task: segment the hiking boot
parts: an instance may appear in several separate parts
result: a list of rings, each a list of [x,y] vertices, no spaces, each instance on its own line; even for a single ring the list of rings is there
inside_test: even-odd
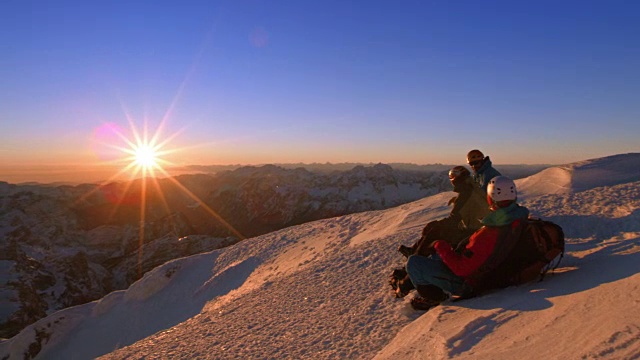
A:
[[[403,279],[407,276],[407,271],[403,268],[396,268],[398,269],[394,269],[392,273],[389,277],[389,283],[394,291],[395,289],[396,291],[398,284],[397,286],[398,281],[402,280]]]
[[[436,305],[448,299],[450,296],[437,286],[428,284],[429,285],[418,285],[416,288],[420,298],[424,300],[415,300],[417,301],[427,303],[431,303],[431,307]]]
[[[407,276],[407,272],[405,268],[398,268],[394,269],[391,276],[399,280],[403,279]]]
[[[398,285],[398,283],[399,279],[392,277],[390,277],[389,282],[389,283],[394,291],[397,289]]]
[[[415,288],[408,275],[403,279],[396,281],[395,296],[397,298],[402,298],[409,294],[411,290]]]
[[[410,302],[413,309],[426,311],[440,304],[440,302],[435,301],[419,296],[413,298]]]
[[[449,298],[449,296],[443,290],[436,286],[428,284],[429,285],[418,285],[416,289],[419,295],[411,299],[411,305],[414,309],[419,310],[427,310],[438,305]]]
[[[413,247],[409,247],[404,245],[400,245],[400,246],[398,249],[398,250],[401,254],[407,258],[415,253],[415,249]]]

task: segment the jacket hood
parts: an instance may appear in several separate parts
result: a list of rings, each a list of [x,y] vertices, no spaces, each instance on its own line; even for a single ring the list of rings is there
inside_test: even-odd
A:
[[[502,226],[510,224],[516,220],[520,219],[527,218],[529,214],[529,210],[526,208],[521,206],[516,203],[514,203],[504,208],[500,208],[490,213],[482,220],[482,224],[488,226]]]

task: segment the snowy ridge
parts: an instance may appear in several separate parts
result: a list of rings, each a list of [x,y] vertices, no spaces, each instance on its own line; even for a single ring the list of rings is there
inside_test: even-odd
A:
[[[0,358],[22,359],[25,353],[41,358],[87,359],[105,354],[104,359],[141,358],[205,358],[228,359],[267,358],[310,359],[413,359],[424,358],[499,359],[580,358],[635,359],[640,357],[640,288],[640,176],[612,185],[611,171],[640,164],[640,155],[630,154],[566,166],[574,172],[565,192],[544,192],[548,185],[533,176],[520,182],[527,192],[522,201],[534,214],[562,225],[567,238],[567,251],[559,269],[541,282],[497,291],[481,297],[458,302],[448,302],[425,313],[411,310],[406,299],[393,299],[386,278],[392,268],[402,264],[402,257],[395,250],[399,244],[412,244],[426,222],[447,215],[446,203],[453,193],[442,193],[386,210],[359,213],[307,223],[249,239],[222,249],[169,262],[151,271],[127,290],[115,292],[98,301],[60,311],[26,328],[19,335],[0,343]]]
[[[630,153],[610,156],[605,158],[593,159],[561,166],[551,167],[531,176],[516,181],[520,198],[549,194],[564,194],[586,190],[597,187],[615,185],[633,181],[640,178],[640,153]]]

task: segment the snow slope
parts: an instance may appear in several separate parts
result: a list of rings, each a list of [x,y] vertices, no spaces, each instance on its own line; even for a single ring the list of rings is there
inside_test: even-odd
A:
[[[426,222],[447,215],[446,202],[454,193],[443,193],[387,210],[360,213],[308,223],[249,239],[224,249],[172,261],[149,272],[127,290],[112,293],[101,300],[54,313],[23,330],[19,335],[0,343],[0,358],[22,359],[27,352],[41,358],[87,359],[103,355],[104,359],[143,358],[288,359],[420,359],[512,359],[567,358],[640,359],[640,173],[629,179],[622,176],[626,167],[630,174],[640,169],[640,154],[627,154],[548,169],[518,183],[524,194],[522,203],[534,214],[562,225],[567,236],[567,251],[559,269],[541,282],[497,291],[475,299],[446,303],[427,312],[412,311],[408,299],[393,299],[386,279],[392,268],[402,265],[402,258],[395,250],[399,244],[412,244]],[[542,181],[545,171],[558,174],[553,182]],[[549,191],[549,187],[562,185],[564,191]]]
[[[630,153],[610,156],[603,158],[587,160],[562,166],[551,167],[531,176],[516,181],[521,198],[549,194],[564,194],[581,191],[603,186],[611,186],[637,180],[640,176],[640,169],[638,165],[639,153]]]

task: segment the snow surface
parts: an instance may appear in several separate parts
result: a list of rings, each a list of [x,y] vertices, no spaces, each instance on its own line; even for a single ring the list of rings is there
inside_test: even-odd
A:
[[[395,250],[399,244],[412,244],[428,221],[446,216],[449,210],[445,203],[454,193],[442,193],[388,210],[359,213],[300,225],[250,239],[224,249],[171,261],[149,272],[127,290],[115,292],[98,301],[57,312],[33,324],[13,338],[0,343],[0,358],[22,359],[29,346],[42,345],[37,358],[88,359],[103,355],[103,359],[157,359],[161,358],[264,359],[449,359],[640,359],[640,154],[626,154],[548,169],[518,182],[524,204],[534,215],[554,221],[564,227],[568,249],[558,269],[543,281],[497,291],[473,299],[445,303],[427,312],[411,310],[408,299],[393,299],[386,278],[394,267],[403,265],[403,257]]]

